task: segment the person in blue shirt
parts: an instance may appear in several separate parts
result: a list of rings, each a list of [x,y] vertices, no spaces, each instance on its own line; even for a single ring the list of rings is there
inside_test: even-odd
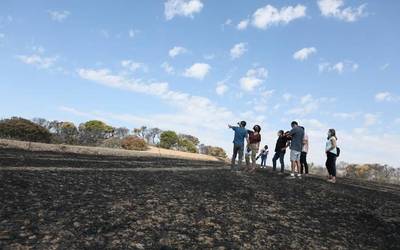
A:
[[[228,127],[234,131],[233,149],[233,153],[231,163],[231,170],[234,171],[240,171],[243,158],[244,150],[244,144],[245,138],[248,144],[248,131],[245,129],[246,123],[245,121],[242,121],[238,123],[238,126],[234,126],[228,125]],[[236,167],[236,162],[237,154],[239,157],[237,166]]]

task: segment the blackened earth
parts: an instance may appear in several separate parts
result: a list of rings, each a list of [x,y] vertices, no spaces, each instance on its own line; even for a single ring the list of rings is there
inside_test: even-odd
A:
[[[41,153],[26,153],[19,151],[1,150],[0,158],[0,249],[400,249],[400,187],[339,179],[337,184],[331,184],[320,178],[314,177],[292,180],[267,170],[260,170],[255,174],[235,174],[215,163],[215,169],[200,169],[202,164],[212,167],[212,162],[196,162],[168,159],[158,159],[157,166],[163,171],[121,171],[117,169],[99,170],[108,167],[135,168],[132,164],[133,159],[65,155],[65,162],[61,154]],[[72,169],[63,171],[45,169],[54,166],[59,168],[68,167]],[[168,170],[168,168],[190,168],[190,171]],[[72,160],[82,158],[87,159],[77,164]]]

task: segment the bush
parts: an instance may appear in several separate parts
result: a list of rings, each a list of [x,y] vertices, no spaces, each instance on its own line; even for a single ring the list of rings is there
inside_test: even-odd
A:
[[[227,158],[227,155],[223,148],[217,147],[210,147],[208,151],[208,155],[209,155],[217,157],[224,158],[224,159]]]
[[[178,146],[179,139],[177,134],[173,131],[165,131],[161,133],[160,138],[160,146],[163,148],[170,149]]]
[[[198,153],[198,150],[194,143],[192,141],[185,139],[180,139],[179,142],[179,150],[181,151],[194,153]]]
[[[92,120],[87,122],[79,125],[79,142],[84,145],[98,145],[105,139],[110,138],[112,134],[114,131],[112,127],[108,125],[101,121],[96,120]]]
[[[26,119],[15,117],[8,119],[0,120],[0,138],[14,139],[26,141],[39,142],[50,143],[52,135],[47,129]]]
[[[129,150],[133,150],[144,151],[148,149],[147,142],[146,144],[145,140],[136,136],[129,136],[125,138],[123,138],[121,144],[122,148]]]
[[[115,137],[111,137],[113,138],[109,138],[103,141],[100,145],[101,147],[112,148],[118,149],[122,148],[122,139]]]

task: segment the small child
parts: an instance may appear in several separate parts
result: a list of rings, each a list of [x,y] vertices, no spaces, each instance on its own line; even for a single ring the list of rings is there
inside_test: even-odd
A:
[[[265,145],[263,149],[262,149],[260,153],[257,157],[256,159],[260,158],[261,156],[261,168],[266,168],[266,162],[269,151],[268,149],[268,145]]]

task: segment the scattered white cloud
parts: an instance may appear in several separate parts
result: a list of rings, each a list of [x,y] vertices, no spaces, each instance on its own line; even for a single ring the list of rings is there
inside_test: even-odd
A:
[[[68,18],[68,17],[71,13],[68,11],[64,10],[60,11],[51,10],[49,11],[48,12],[52,20],[59,22],[63,22],[64,20]]]
[[[380,67],[380,70],[385,71],[388,67],[389,69],[390,64],[388,63],[385,64]]]
[[[271,5],[267,5],[264,7],[257,9],[254,13],[252,17],[252,25],[258,28],[262,29],[266,29],[274,25],[287,24],[292,21],[306,16],[306,7],[300,4],[295,6],[289,6],[281,8],[280,10]]]
[[[173,47],[173,48],[169,50],[169,55],[172,59],[173,58],[179,55],[183,54],[187,52],[187,49],[183,47],[177,46]]]
[[[268,76],[268,72],[266,68],[260,67],[261,68],[256,68],[248,70],[245,76],[240,79],[240,85],[242,89],[249,92],[260,86],[265,80]]]
[[[229,89],[228,85],[226,85],[225,81],[221,81],[219,82],[218,82],[215,90],[218,95],[223,96]]]
[[[248,26],[250,21],[249,19],[245,19],[241,21],[240,21],[237,26],[236,28],[239,30],[245,30]]]
[[[100,31],[100,35],[107,39],[111,37],[111,36],[109,31],[105,29],[101,29]]]
[[[56,61],[57,61],[57,57],[45,57],[38,54],[34,54],[30,55],[17,55],[16,58],[22,62],[26,64],[33,65],[41,69],[47,69],[55,65]]]
[[[293,96],[291,95],[293,94],[288,93],[284,93],[282,96],[285,101],[287,102],[291,100]]]
[[[142,70],[144,72],[148,72],[148,68],[146,64],[138,62],[137,62],[130,60],[124,60],[122,61],[121,62],[121,66],[122,66],[130,71],[134,72],[138,70]]]
[[[202,57],[206,60],[213,60],[215,58],[215,54],[206,54]]]
[[[364,126],[366,127],[374,125],[378,122],[378,117],[380,117],[376,114],[366,113],[368,114],[364,114]]]
[[[302,61],[307,60],[309,56],[316,53],[317,51],[315,47],[307,47],[309,48],[304,48],[299,50],[293,54],[293,58],[296,60]]]
[[[224,25],[228,25],[227,26],[232,24],[233,21],[231,19],[227,19],[224,24]]]
[[[344,7],[344,0],[319,0],[318,5],[322,15],[326,17],[332,17],[348,22],[352,22],[356,21],[360,18],[367,15],[365,11],[366,4],[363,4],[357,7]]]
[[[375,100],[378,102],[393,102],[400,101],[400,96],[397,96],[389,92],[380,92],[375,95]]]
[[[211,69],[211,67],[209,64],[203,63],[195,63],[190,67],[186,69],[183,75],[186,77],[192,78],[200,80],[203,80],[206,75],[208,74]]]
[[[351,119],[349,120],[354,120],[361,114],[358,112],[351,113],[341,112],[337,112],[339,113],[335,113],[334,112],[333,117],[346,120]]]
[[[137,36],[137,35],[140,31],[136,29],[130,29],[128,32],[128,34],[129,38],[133,38]]]
[[[263,90],[258,93],[258,94],[249,104],[253,107],[255,112],[266,112],[268,109],[268,102],[272,96],[274,94],[275,90]]]
[[[174,66],[172,66],[167,62],[165,62],[161,64],[162,69],[163,68],[166,73],[171,75],[175,73],[175,71],[173,67]]]
[[[0,33],[0,39],[4,39],[5,38],[5,34],[4,33]]]
[[[239,43],[237,44],[236,44],[231,48],[230,53],[232,59],[236,59],[241,57],[248,49],[247,48],[247,44],[245,43]]]
[[[342,61],[335,63],[324,62],[319,64],[318,66],[319,72],[337,72],[338,74],[342,74],[343,72],[348,71],[355,72],[359,67],[359,65],[357,63],[347,60],[343,61]]]
[[[332,103],[336,100],[333,98],[329,98],[323,97],[319,98],[315,98],[310,94],[308,94],[301,97],[300,97],[299,101],[300,102],[295,104],[295,106],[287,111],[287,114],[291,115],[295,115],[301,117],[311,114],[315,112],[319,109],[320,105],[324,103]]]
[[[400,118],[396,118],[394,121],[395,124],[400,124]]]
[[[180,16],[193,18],[195,13],[200,13],[203,8],[203,3],[199,0],[167,0],[164,5],[165,9],[164,12],[166,20],[170,20],[174,18],[176,16]]]

